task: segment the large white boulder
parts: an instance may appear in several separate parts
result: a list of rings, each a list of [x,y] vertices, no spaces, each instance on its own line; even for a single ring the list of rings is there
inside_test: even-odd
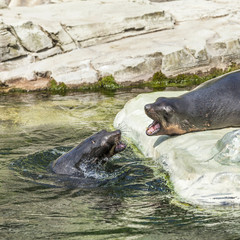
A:
[[[150,137],[145,134],[145,128],[153,121],[144,114],[144,105],[148,103],[154,102],[156,98],[162,96],[166,97],[179,96],[185,92],[156,92],[154,93],[142,94],[129,101],[121,111],[117,115],[114,122],[115,127],[122,130],[123,134],[132,139],[135,144],[143,153],[147,157],[152,157],[168,172],[175,191],[181,200],[190,203],[203,205],[236,204],[240,204],[240,130],[236,131],[230,128],[218,130],[190,133],[184,135],[172,137],[166,136],[158,136]]]

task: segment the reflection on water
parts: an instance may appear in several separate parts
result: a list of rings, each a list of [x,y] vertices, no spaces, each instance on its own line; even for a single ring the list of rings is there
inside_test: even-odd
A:
[[[212,209],[200,209],[194,206],[188,206],[173,203],[174,195],[169,189],[165,180],[164,173],[151,159],[146,159],[130,145],[127,150],[116,156],[99,173],[97,179],[75,179],[58,177],[49,171],[49,163],[90,135],[104,128],[108,130],[112,130],[112,123],[116,114],[123,106],[128,99],[134,97],[137,93],[119,93],[112,97],[95,93],[93,94],[74,94],[67,96],[50,96],[38,94],[25,94],[17,96],[0,96],[0,154],[0,208],[1,212],[0,225],[0,239],[7,239],[207,239],[239,239],[240,235],[239,224],[239,207]]]

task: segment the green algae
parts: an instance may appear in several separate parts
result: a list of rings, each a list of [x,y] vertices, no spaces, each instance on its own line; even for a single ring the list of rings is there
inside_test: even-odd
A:
[[[229,67],[225,69],[212,68],[209,72],[202,72],[200,71],[194,74],[188,73],[184,74],[180,74],[176,76],[170,76],[168,77],[160,71],[155,73],[150,81],[148,82],[143,83],[144,86],[149,87],[154,89],[156,88],[177,87],[179,88],[196,86],[204,82],[209,80],[231,72],[240,69],[240,65],[239,65],[235,63],[231,63]]]
[[[99,88],[107,89],[108,90],[115,90],[121,87],[120,86],[120,85],[116,83],[116,82],[113,76],[111,74],[110,76],[106,76],[102,78],[98,81],[97,86],[99,86]]]
[[[194,74],[187,73],[185,74],[180,74],[174,77],[167,77],[163,74],[160,74],[156,75],[155,73],[155,78],[153,77],[152,81],[159,82],[161,83],[163,88],[165,83],[165,87],[184,87],[195,86],[200,84],[211,79],[215,78],[230,72],[235,71],[240,69],[240,65],[235,63],[231,63],[228,68],[224,69],[214,68],[207,72],[202,72],[200,71]]]
[[[74,90],[79,91],[92,91],[109,92],[113,92],[120,88],[124,87],[118,84],[117,84],[113,76],[111,75],[107,76],[106,76],[99,79],[97,83],[91,84],[84,84],[80,86],[76,89]]]
[[[58,94],[62,95],[66,94],[66,92],[70,89],[65,85],[67,84],[61,83],[57,83],[54,79],[50,80],[49,85],[49,87],[47,88],[47,92],[49,92],[53,94]]]
[[[180,74],[175,76],[167,76],[163,73],[161,71],[154,73],[150,81],[142,82],[136,82],[129,85],[123,84],[119,84],[115,81],[114,76],[111,75],[100,78],[97,83],[89,84],[83,84],[77,87],[70,88],[64,83],[57,83],[54,79],[50,79],[48,88],[44,90],[38,90],[36,91],[46,92],[49,94],[55,94],[64,95],[70,92],[100,92],[106,95],[113,96],[117,90],[124,90],[128,91],[132,89],[143,89],[147,88],[156,91],[162,91],[168,88],[182,88],[193,87],[198,85],[204,82],[209,80],[220,76],[240,69],[240,64],[232,63],[228,67],[224,69],[214,68],[207,72],[203,72],[199,71],[193,74],[191,73]],[[25,93],[30,91],[22,89],[17,88],[9,89],[9,92],[14,93]]]
[[[9,90],[9,93],[26,93],[27,91],[27,90],[19,88],[13,88]]]
[[[125,88],[123,87],[125,86],[120,85],[117,83],[112,75],[108,75],[110,76],[106,76],[99,79],[97,83],[89,84],[83,84],[75,88],[69,89],[67,90],[70,92],[99,92],[109,96],[114,96],[116,90]]]

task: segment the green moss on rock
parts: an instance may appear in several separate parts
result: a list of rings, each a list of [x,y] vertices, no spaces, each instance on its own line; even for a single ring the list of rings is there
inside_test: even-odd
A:
[[[208,72],[202,73],[204,72],[199,72],[196,74],[192,74],[188,73],[184,74],[180,74],[176,76],[172,76],[168,77],[165,75],[160,71],[155,73],[153,76],[151,81],[144,83],[145,86],[151,87],[156,89],[160,88],[173,87],[189,87],[198,85],[206,81],[220,76],[227,73],[240,69],[240,65],[239,65],[235,63],[231,63],[228,68],[224,69],[213,68]]]
[[[101,88],[108,90],[115,90],[121,87],[120,86],[120,85],[116,83],[116,82],[113,76],[111,74],[110,76],[106,76],[100,79],[97,84],[98,87]]]
[[[27,90],[19,88],[11,88],[11,90],[10,88],[8,92],[11,93],[24,93],[29,92]]]
[[[46,90],[52,93],[53,94],[65,94],[67,92],[68,88],[66,85],[67,84],[62,83],[58,83],[53,79],[51,80],[50,80],[48,89]]]
[[[160,71],[155,73],[150,81],[146,82],[137,83],[133,83],[128,86],[117,84],[113,76],[112,75],[101,78],[97,83],[93,84],[87,84],[83,85],[76,90],[79,91],[98,91],[103,92],[107,94],[114,93],[115,90],[120,89],[144,88],[151,88],[155,90],[163,90],[168,87],[175,87],[180,88],[191,87],[196,86],[206,81],[216,77],[220,76],[229,72],[234,71],[240,69],[240,65],[234,64],[236,63],[232,63],[229,67],[225,69],[221,69],[213,68],[208,72],[199,72],[195,74],[185,73],[187,74],[180,74],[176,76],[171,76],[167,77],[165,74]]]
[[[93,84],[84,84],[80,86],[75,88],[71,88],[67,87],[65,83],[57,83],[54,79],[50,79],[48,87],[45,91],[51,94],[57,94],[64,95],[68,92],[101,92],[107,95],[113,95],[117,89],[128,90],[135,88],[148,88],[161,91],[168,87],[181,88],[191,87],[196,86],[206,81],[230,72],[235,71],[240,69],[240,64],[231,63],[227,69],[221,69],[213,68],[208,72],[202,72],[200,71],[195,74],[185,73],[187,74],[180,74],[176,76],[171,76],[167,77],[165,74],[160,71],[155,73],[150,81],[146,82],[136,82],[129,85],[121,85],[117,83],[112,75],[107,76],[100,78],[98,82]],[[26,90],[13,88],[8,91],[11,92],[29,92]],[[2,91],[0,88],[0,92],[5,92],[7,87],[5,84],[2,84]]]
[[[100,78],[98,82],[93,84],[84,84],[77,88],[78,89],[73,89],[73,91],[85,92],[86,91],[97,91],[104,92],[108,93],[113,92],[117,89],[121,88],[122,86],[116,83],[116,82],[113,76],[111,74],[110,76],[106,76],[102,78]]]
[[[154,74],[151,81],[147,82],[146,85],[147,86],[155,88],[177,87],[185,87],[195,85],[197,85],[201,83],[201,80],[199,76],[195,74],[180,74],[174,77],[168,77],[165,75],[164,75],[161,71]]]

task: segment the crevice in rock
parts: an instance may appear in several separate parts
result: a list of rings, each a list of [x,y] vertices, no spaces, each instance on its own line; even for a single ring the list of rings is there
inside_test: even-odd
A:
[[[135,35],[123,36],[119,38],[112,40],[102,42],[103,44],[108,43],[119,41],[124,39],[133,38],[137,36],[140,36],[149,34],[159,32],[166,30],[172,30],[168,28],[163,28],[165,29],[154,30],[146,32],[139,33]],[[115,36],[113,35],[106,35],[109,36]],[[121,32],[121,33],[125,33],[123,32],[125,31]],[[91,46],[93,45],[88,45]]]
[[[23,55],[11,58],[12,59],[1,60],[0,64],[1,63],[10,62],[12,62],[26,58],[28,55],[29,54],[24,54],[26,55]]]
[[[175,25],[180,25],[181,23],[190,22],[202,20],[205,20],[218,19],[226,17],[232,14],[233,13],[229,13],[220,15],[212,16],[203,16],[199,18],[193,18],[185,20],[176,20]]]
[[[51,78],[52,72],[50,71],[43,71],[41,72],[34,72],[34,77],[37,78]]]
[[[132,27],[134,28],[130,28],[124,29],[124,32],[128,32],[141,31],[145,30],[145,27],[136,28]]]
[[[110,22],[91,23],[82,25],[68,26],[61,24],[62,27],[71,39],[75,42],[78,47],[86,47],[102,43],[115,41],[126,37],[138,36],[142,33],[150,33],[156,31],[160,31],[174,28],[175,21],[174,17],[170,14],[163,11],[157,11],[155,12],[149,13],[138,16],[125,18],[120,22],[115,23],[116,28],[114,30],[114,25],[109,25]]]
[[[51,39],[52,43],[53,46],[50,48],[46,48],[49,49],[54,48],[59,42],[56,36],[54,35],[56,34],[50,33],[44,29],[41,25],[36,25],[39,26],[40,30],[46,34],[47,34],[47,36]],[[40,51],[42,51],[41,49]]]
[[[18,36],[14,28],[14,26],[8,26],[7,29],[17,40],[17,41],[21,46],[24,50],[24,51],[29,52],[31,52],[29,50],[22,45],[21,40]]]
[[[33,24],[33,22],[32,21],[28,21],[19,26],[10,26],[12,27],[12,31],[14,35],[18,40],[25,51],[32,53],[36,53],[42,51],[53,48],[54,46],[54,42],[49,32],[47,32],[44,28],[37,24]],[[24,30],[28,35],[29,36],[22,35],[20,32]],[[30,45],[28,41],[32,41]],[[39,33],[37,32],[36,34],[36,30],[40,32]],[[45,43],[47,39],[48,43]],[[43,41],[45,41],[43,46]]]
[[[91,60],[90,60],[89,64],[92,69],[97,73],[97,79],[99,80],[102,76],[101,72],[97,69],[96,69]]]
[[[203,20],[216,19],[226,17],[230,15],[230,13],[226,13],[228,14],[224,14],[215,16],[205,16],[199,19]]]
[[[67,30],[67,28],[66,30],[67,26],[61,23],[60,24],[64,32],[70,37],[74,44],[75,44],[76,48],[80,48],[81,46],[78,41],[75,40]]]
[[[101,44],[110,43],[118,41],[129,38],[132,38],[138,36],[145,35],[157,32],[165,31],[166,30],[170,30],[174,28],[175,27],[171,28],[167,27],[165,28],[148,30],[144,32],[145,28],[144,26],[142,29],[139,28],[125,29],[122,31],[118,33],[105,35],[93,37],[94,38],[90,38],[79,41],[76,41],[79,43],[76,45],[83,47],[81,48],[86,48],[92,46],[98,45]],[[129,35],[125,36],[123,34],[127,32],[131,32],[132,29],[133,29],[132,33],[136,32],[136,34]],[[105,38],[112,38],[110,37],[117,37],[114,39],[105,40]],[[97,43],[91,43],[91,39],[93,41],[97,41]],[[122,35],[124,36],[121,36]],[[90,43],[87,43],[88,42]]]

